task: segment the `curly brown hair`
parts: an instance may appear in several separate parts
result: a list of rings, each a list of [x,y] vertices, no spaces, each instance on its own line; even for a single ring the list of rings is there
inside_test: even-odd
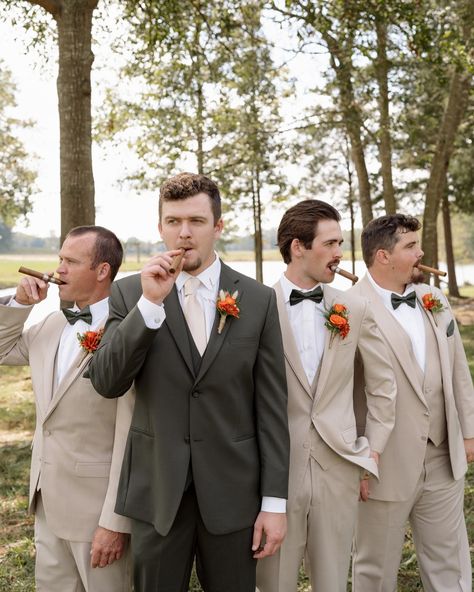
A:
[[[165,181],[160,188],[159,207],[159,215],[160,221],[162,216],[162,206],[163,202],[168,201],[183,200],[201,193],[205,193],[209,196],[215,224],[221,217],[221,200],[219,191],[217,185],[209,178],[201,174],[183,172]]]

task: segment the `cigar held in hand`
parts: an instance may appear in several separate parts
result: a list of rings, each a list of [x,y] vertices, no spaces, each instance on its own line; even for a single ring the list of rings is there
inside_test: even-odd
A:
[[[60,279],[53,276],[49,274],[40,272],[21,266],[18,270],[18,272],[27,275],[40,279],[46,282],[55,283],[53,284],[62,285],[66,283]]]
[[[172,261],[171,265],[169,269],[169,273],[174,274],[179,266],[183,257],[185,253],[185,249],[181,249],[181,253],[175,256]]]

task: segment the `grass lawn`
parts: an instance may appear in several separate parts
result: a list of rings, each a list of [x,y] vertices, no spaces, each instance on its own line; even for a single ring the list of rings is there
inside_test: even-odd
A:
[[[0,459],[0,592],[34,592],[34,562],[33,519],[27,513],[29,460],[30,456],[30,445],[34,428],[34,404],[28,368],[0,367]],[[413,592],[421,589],[411,536],[407,533],[399,579],[398,592]],[[465,512],[471,542],[474,542],[474,470],[471,464],[466,483]],[[470,364],[471,372],[474,376],[474,325],[460,328]],[[309,592],[310,588],[307,580],[302,574],[299,581],[298,592]],[[194,576],[189,592],[200,592],[201,589]]]

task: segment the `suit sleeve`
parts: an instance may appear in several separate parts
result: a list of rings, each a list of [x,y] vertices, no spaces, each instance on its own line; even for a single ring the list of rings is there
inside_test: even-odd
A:
[[[382,453],[395,424],[396,382],[387,347],[376,325],[375,320],[367,302],[366,303],[361,328],[358,350],[363,367],[363,378],[365,386],[367,413],[365,420],[365,434],[369,441],[371,449],[377,452]]]
[[[114,441],[108,487],[99,521],[99,526],[118,532],[131,533],[131,520],[114,512],[117,498],[117,492],[127,438],[131,422],[135,400],[135,393],[133,388],[117,401],[117,406]]]
[[[282,498],[288,498],[289,437],[287,411],[287,389],[282,339],[276,303],[275,294],[272,290],[267,311],[266,319],[260,339],[259,349],[254,368],[255,386],[257,429],[260,453],[261,471],[261,495]]]
[[[0,364],[20,366],[29,364],[29,348],[30,344],[37,334],[43,323],[38,324],[26,331],[23,331],[24,325],[32,309],[32,306],[19,308],[6,306],[10,298],[0,299]]]
[[[452,371],[453,391],[455,401],[462,432],[463,438],[474,438],[474,391],[472,379],[464,348],[458,326],[449,303],[442,293],[440,292],[441,297],[451,315],[454,322],[454,333],[452,338],[454,339],[454,358]]]
[[[98,393],[107,398],[113,398],[121,396],[131,388],[135,377],[141,368],[146,357],[149,348],[155,336],[156,330],[147,328],[140,312],[136,304],[129,310],[120,286],[113,282],[109,302],[109,316],[100,346],[94,355],[88,373],[94,387]]]

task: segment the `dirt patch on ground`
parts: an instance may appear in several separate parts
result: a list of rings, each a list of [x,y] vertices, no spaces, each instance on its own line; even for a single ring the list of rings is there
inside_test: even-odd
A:
[[[455,316],[457,321],[461,325],[474,325],[474,298],[454,298],[450,297],[449,300]]]

